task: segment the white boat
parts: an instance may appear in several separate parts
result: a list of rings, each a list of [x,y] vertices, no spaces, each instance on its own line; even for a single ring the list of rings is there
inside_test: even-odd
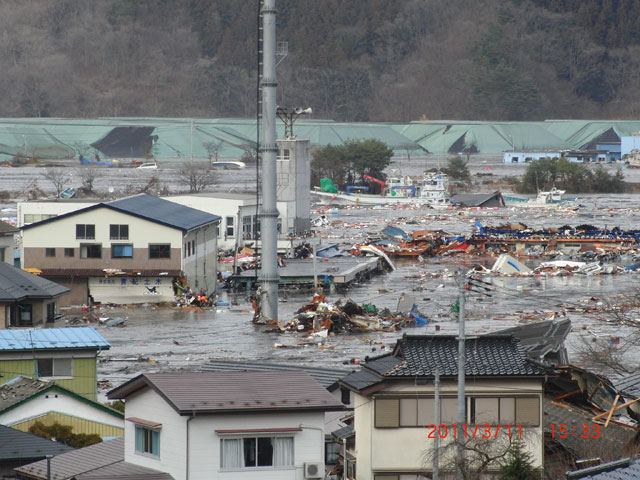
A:
[[[443,173],[425,173],[420,179],[415,181],[409,177],[390,177],[382,195],[374,195],[366,193],[368,187],[359,187],[355,186],[347,187],[347,192],[330,193],[321,191],[317,186],[311,193],[313,197],[328,205],[337,204],[374,205],[397,204],[406,204],[413,203],[439,209],[449,208],[451,204],[448,189],[448,176]]]
[[[227,169],[231,169],[236,170],[243,169],[247,166],[244,162],[240,161],[220,161],[211,163],[211,168]]]
[[[548,208],[569,207],[574,205],[577,200],[577,197],[565,198],[564,195],[567,192],[564,190],[560,190],[555,187],[548,191],[539,191],[535,199],[531,198],[526,198],[506,196],[502,195],[507,207],[538,208]]]

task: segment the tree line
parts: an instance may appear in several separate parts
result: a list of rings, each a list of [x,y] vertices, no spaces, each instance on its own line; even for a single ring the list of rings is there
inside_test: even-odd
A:
[[[278,64],[278,103],[288,106],[311,106],[317,117],[348,121],[409,121],[421,119],[535,120],[545,118],[635,118],[640,111],[640,85],[634,80],[640,73],[640,0],[519,0],[475,2],[468,0],[277,0],[277,40],[288,42],[288,53]],[[6,117],[184,116],[223,117],[256,115],[259,0],[102,0],[94,3],[83,0],[11,0],[0,3],[0,65],[2,69],[0,107]]]

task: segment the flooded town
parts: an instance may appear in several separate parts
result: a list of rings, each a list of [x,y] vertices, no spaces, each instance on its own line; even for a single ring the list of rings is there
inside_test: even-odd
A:
[[[0,127],[0,349],[0,478],[22,480],[517,480],[637,479],[640,475],[640,125],[635,88],[638,2],[460,1],[327,2],[272,0],[254,2],[34,0],[2,3]]]

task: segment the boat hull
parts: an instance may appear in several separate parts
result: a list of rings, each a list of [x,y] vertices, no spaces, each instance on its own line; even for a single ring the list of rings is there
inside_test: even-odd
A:
[[[407,205],[412,204],[428,206],[432,208],[448,209],[452,206],[449,204],[435,204],[424,198],[418,197],[391,197],[376,195],[367,195],[361,194],[349,195],[341,193],[329,193],[325,192],[311,191],[312,198],[314,198],[325,205],[369,205],[373,206],[380,205]]]

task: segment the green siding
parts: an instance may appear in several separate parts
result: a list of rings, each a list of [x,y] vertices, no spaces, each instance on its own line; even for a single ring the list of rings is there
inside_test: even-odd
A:
[[[97,434],[102,437],[107,437],[120,436],[124,435],[124,429],[96,422],[55,412],[50,412],[44,415],[11,425],[10,427],[27,433],[29,429],[35,422],[39,421],[48,426],[56,422],[62,425],[72,426],[74,434],[84,433],[85,434]]]
[[[74,358],[72,362],[73,374],[74,379],[62,379],[54,381],[59,385],[87,398],[95,401],[97,398],[97,374],[96,357],[91,358]],[[35,363],[34,359],[27,359],[25,360],[6,360],[0,361],[0,384],[3,384],[18,376],[24,376],[33,377],[35,374]],[[44,359],[47,355],[41,355]]]

